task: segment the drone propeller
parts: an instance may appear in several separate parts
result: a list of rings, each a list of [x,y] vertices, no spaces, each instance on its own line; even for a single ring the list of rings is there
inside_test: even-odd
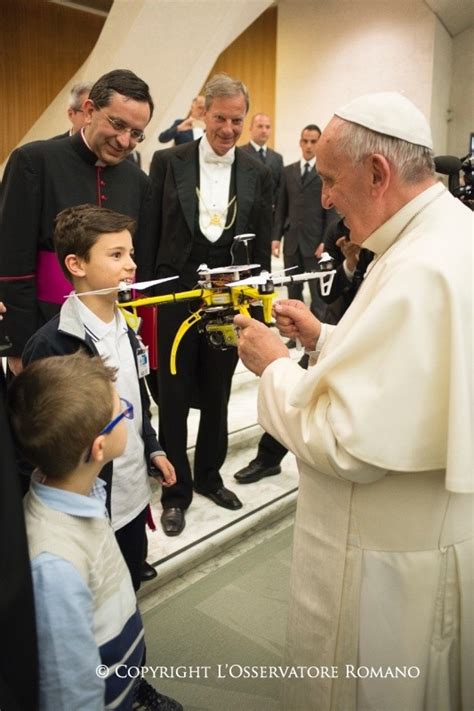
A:
[[[179,279],[178,275],[166,278],[158,279],[130,284],[121,280],[118,286],[85,292],[78,294],[75,292],[68,294],[66,298],[73,296],[100,295],[103,295],[115,292],[121,292],[133,290],[144,290],[152,286],[172,280]]]
[[[201,264],[196,271],[200,274],[205,275],[209,274],[209,275],[221,273],[229,273],[246,271],[258,268],[262,265],[258,264],[236,265],[231,265],[223,267],[208,268],[206,264]]]
[[[288,268],[270,273],[264,270],[259,275],[253,276],[227,284],[231,287],[243,285],[264,285],[278,276],[282,275],[286,272],[297,268],[297,266],[293,266]]]

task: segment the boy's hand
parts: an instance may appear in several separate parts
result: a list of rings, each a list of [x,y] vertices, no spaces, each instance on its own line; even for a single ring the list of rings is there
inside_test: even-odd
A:
[[[176,475],[174,467],[165,455],[158,455],[153,458],[152,462],[154,467],[160,471],[163,477],[162,482],[162,486],[166,487],[170,487],[176,483]]]

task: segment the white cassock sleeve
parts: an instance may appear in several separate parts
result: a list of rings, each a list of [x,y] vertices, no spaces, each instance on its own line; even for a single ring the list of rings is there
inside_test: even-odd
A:
[[[386,470],[366,463],[354,457],[338,443],[328,418],[329,398],[327,394],[321,395],[315,403],[303,409],[294,407],[291,403],[291,395],[294,389],[301,384],[307,374],[294,361],[282,357],[267,367],[262,378],[258,402],[259,422],[265,429],[294,453],[297,458],[326,475],[339,477],[357,483],[370,483],[385,476]]]

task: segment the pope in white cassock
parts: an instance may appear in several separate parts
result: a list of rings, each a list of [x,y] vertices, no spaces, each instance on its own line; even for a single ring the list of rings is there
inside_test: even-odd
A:
[[[300,677],[285,681],[284,711],[471,711],[474,707],[473,503],[472,334],[473,240],[471,212],[435,179],[430,128],[420,111],[404,97],[393,92],[362,96],[337,111],[317,145],[317,168],[323,182],[323,207],[333,207],[344,216],[352,241],[376,253],[352,305],[336,327],[320,324],[301,302],[284,301],[274,307],[280,334],[300,340],[312,357],[307,373],[298,367],[277,335],[256,321],[237,315],[234,322],[241,328],[239,352],[246,366],[261,377],[259,392],[259,420],[263,427],[297,455],[300,483],[295,527],[287,653],[287,663],[303,667]]]

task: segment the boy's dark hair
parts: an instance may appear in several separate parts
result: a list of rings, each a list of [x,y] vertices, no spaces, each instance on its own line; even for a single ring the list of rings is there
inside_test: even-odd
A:
[[[85,204],[64,209],[56,217],[53,239],[58,260],[67,279],[72,282],[72,277],[65,264],[65,257],[70,254],[74,254],[87,262],[89,258],[89,252],[101,234],[120,232],[127,230],[133,235],[136,225],[136,221],[127,216],[105,208],[90,204]]]
[[[26,459],[48,477],[60,480],[76,468],[100,432],[113,417],[113,390],[111,385],[115,377],[115,370],[106,366],[100,357],[91,357],[80,351],[72,355],[48,357],[31,363],[13,380],[8,392],[8,405],[11,423],[15,437]]]
[[[150,108],[150,120],[154,110],[154,104],[149,91],[149,87],[146,83],[130,70],[122,69],[116,69],[105,74],[98,79],[92,87],[88,98],[99,108],[104,108],[109,105],[115,92],[116,93],[139,102],[147,102]]]

